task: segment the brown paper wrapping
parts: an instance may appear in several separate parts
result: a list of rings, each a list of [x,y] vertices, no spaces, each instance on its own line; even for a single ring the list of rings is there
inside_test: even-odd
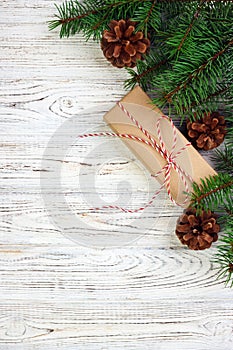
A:
[[[121,101],[123,105],[144,128],[152,135],[159,144],[156,125],[158,119],[163,113],[156,107],[152,105],[150,99],[140,87],[136,87],[124,97]],[[191,176],[193,180],[199,184],[201,178],[217,174],[214,170],[203,158],[193,146],[189,146],[175,159],[177,164]],[[144,165],[151,174],[156,174],[166,163],[165,159],[155,150],[148,146],[138,141],[123,139],[124,142],[128,147]],[[121,109],[117,104],[110,111],[105,114],[104,119],[115,133],[126,133],[143,138],[149,141],[139,128],[137,128],[126,114]],[[186,197],[184,193],[185,189],[184,185],[180,177],[176,171],[172,168],[171,173],[170,189],[173,199],[178,203],[182,205]],[[173,143],[173,134],[170,122],[162,118],[160,126],[162,137],[168,151],[170,151]],[[187,144],[188,140],[177,129],[177,142],[174,153]],[[164,173],[155,178],[162,184],[164,181]],[[192,183],[187,179],[189,190],[190,192],[192,188]],[[187,201],[185,206],[189,205]]]

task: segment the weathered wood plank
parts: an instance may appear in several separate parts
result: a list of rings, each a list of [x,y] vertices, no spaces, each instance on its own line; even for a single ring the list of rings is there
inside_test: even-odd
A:
[[[77,180],[80,169],[86,186],[82,190],[83,195],[94,200],[93,183],[88,182],[90,172],[94,167],[96,155],[82,156],[87,146],[76,141],[63,159],[56,151],[67,145],[72,130],[70,120],[76,121],[73,125],[77,134],[91,128],[102,130],[105,126],[99,113],[90,116],[84,112],[87,107],[101,108],[104,103],[114,103],[125,94],[123,83],[127,76],[126,71],[112,68],[103,57],[98,44],[85,41],[80,34],[74,38],[60,40],[56,31],[48,33],[47,22],[55,11],[52,0],[1,0],[0,8],[0,167],[0,348],[4,350],[54,350],[111,350],[119,349],[134,350],[167,350],[171,349],[202,350],[227,350],[232,348],[233,336],[233,314],[232,291],[224,288],[223,281],[216,281],[215,265],[211,262],[215,249],[204,252],[192,252],[181,246],[173,231],[177,217],[182,209],[175,208],[162,197],[144,215],[142,235],[135,234],[135,217],[128,218],[107,213],[109,228],[103,234],[99,212],[90,213],[77,195]],[[157,186],[152,184],[148,187],[148,177],[121,143],[115,142],[114,154],[122,157],[112,159],[107,166],[102,167],[97,185],[100,196],[110,202],[128,193],[124,180],[129,182],[136,204],[142,203]],[[64,235],[60,227],[51,221],[51,211],[46,211],[42,195],[48,191],[56,205],[56,217],[61,221],[68,211],[60,196],[63,189],[68,208],[72,208],[80,219],[84,211],[92,227],[78,228],[79,244],[75,244]],[[112,236],[119,243],[117,248],[96,246],[98,240]],[[62,188],[57,182],[41,185],[40,174],[48,175],[48,179],[62,179]],[[49,141],[60,126],[60,139],[47,147]],[[124,229],[132,241],[122,247]],[[45,163],[45,148],[52,159]],[[59,168],[62,172],[62,177],[58,173]]]

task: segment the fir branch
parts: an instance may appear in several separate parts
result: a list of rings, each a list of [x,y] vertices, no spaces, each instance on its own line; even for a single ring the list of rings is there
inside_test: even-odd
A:
[[[208,177],[210,178],[201,179],[201,184],[193,183],[193,192],[191,195],[191,205],[196,208],[199,213],[203,210],[209,210],[216,211],[220,207],[225,207],[232,201],[233,181],[233,177],[228,174],[220,173],[220,174]]]
[[[211,196],[217,192],[221,191],[233,185],[233,180],[231,181],[230,181],[219,186],[203,194],[196,198],[196,201],[200,204],[201,201],[207,197]]]
[[[139,74],[138,73],[136,79],[137,83],[140,83],[141,79],[146,75],[150,73],[155,70],[156,70],[163,65],[167,63],[167,62],[169,60],[165,59],[163,60],[158,63],[157,63],[151,67],[146,69],[145,71]]]
[[[103,24],[108,17],[109,15],[109,11],[110,10],[106,11],[105,15],[96,23],[90,28],[94,31],[95,31]]]
[[[123,4],[124,3],[126,2],[122,1],[121,1],[114,3],[105,4],[101,6],[96,9],[92,9],[83,13],[79,14],[81,15],[72,16],[73,11],[77,11],[78,13],[78,8],[73,6],[74,7],[68,7],[68,4],[76,4],[77,6],[77,2],[73,1],[66,1],[60,9],[58,7],[55,3],[55,5],[59,11],[60,15],[62,14],[65,16],[63,16],[58,20],[58,24],[61,25],[65,24],[82,19],[91,15],[93,15],[101,11],[105,11],[109,9],[109,8],[113,8]],[[64,10],[66,7],[67,11],[65,12]],[[50,21],[51,25],[54,21]],[[133,0],[136,1],[140,1],[138,0]]]
[[[233,138],[233,128],[231,125],[229,128],[229,125],[227,129],[226,140],[232,142]]]
[[[111,19],[117,19],[111,16],[115,17],[116,12],[126,16],[124,18],[128,17],[131,13],[132,6],[139,5],[143,2],[148,2],[148,0],[126,0],[112,1],[90,0],[85,0],[81,3],[76,0],[66,0],[61,6],[55,5],[59,14],[54,16],[58,18],[57,19],[49,21],[49,29],[52,30],[60,26],[61,26],[60,33],[60,37],[68,37],[82,31],[88,40],[92,35],[94,39],[98,39],[103,28],[97,24],[100,23],[106,22],[104,27],[106,28]],[[100,27],[100,30],[96,32],[96,31]]]
[[[71,22],[79,20],[84,18],[92,14],[92,15],[98,13],[98,10],[91,10],[91,11],[72,17],[60,18],[58,21],[58,25],[62,25],[67,24]],[[55,22],[51,21],[50,22],[51,25]],[[52,27],[51,29],[53,29]]]
[[[158,0],[149,0],[144,2],[136,9],[135,10],[131,19],[137,23],[137,30],[143,31],[146,37],[148,34],[148,30],[150,34],[150,40],[152,36],[153,38],[154,31],[157,32],[161,24],[161,8],[158,4]]]
[[[220,172],[231,174],[229,175],[233,176],[233,144],[231,143],[227,144],[226,143],[223,150],[215,150],[215,151],[211,158],[215,164],[215,167],[217,171],[222,171]]]
[[[233,45],[233,39],[231,39],[224,48],[216,53],[205,62],[193,71],[193,73],[188,76],[183,82],[180,82],[178,86],[164,96],[164,98],[167,102],[172,103],[173,94],[174,96],[178,91],[186,89],[188,85],[192,80],[197,78],[200,73],[204,70],[211,64],[227,51],[228,48],[232,45]]]
[[[146,70],[139,74],[138,73],[136,77],[136,81],[139,85],[142,78],[143,78],[147,75],[154,71],[155,71],[159,68],[167,63],[168,61],[169,60],[165,59],[163,60],[162,60],[151,67],[146,69]]]
[[[229,287],[233,287],[233,214],[229,215],[224,216],[222,221],[225,221],[224,226],[225,233],[224,234],[219,240],[219,244],[217,247],[218,252],[216,254],[214,260],[214,262],[218,264],[219,266],[218,278],[225,278],[225,284],[231,286]]]
[[[157,1],[158,0],[153,0],[149,11],[145,19],[144,23],[148,23],[149,20],[154,8]]]
[[[222,88],[211,94],[207,96],[205,100],[203,101],[202,102],[202,103],[206,101],[211,100],[211,99],[219,96],[223,94],[227,91],[228,91],[230,87],[229,86],[225,86],[227,87]],[[196,105],[195,104],[191,104],[192,107]]]
[[[193,16],[193,18],[191,22],[186,30],[184,35],[179,44],[177,48],[177,51],[181,51],[182,48],[186,39],[191,31],[195,22],[199,16],[203,6],[206,1],[207,0],[201,0]]]
[[[137,72],[131,68],[127,68],[127,70],[131,76],[132,77],[125,81],[125,85],[124,86],[126,89],[135,87],[136,84],[139,84],[146,92],[149,87],[152,79],[152,78],[156,72],[157,72],[164,66],[168,63],[168,59],[165,58],[159,61],[154,56],[150,55],[151,56],[146,57],[146,61],[138,61],[137,64]]]
[[[186,106],[182,106],[182,115],[184,114],[189,117],[190,120],[194,121],[200,119],[203,115],[204,113],[213,112],[219,109],[220,105],[224,104],[224,109],[226,109],[228,104],[231,105],[232,101],[228,99],[228,93],[231,88],[231,86],[226,84],[224,87],[219,86],[216,87],[216,91],[213,93],[211,93],[206,97],[202,99],[200,98],[197,100],[192,101],[190,105]],[[225,84],[220,84],[223,85]]]

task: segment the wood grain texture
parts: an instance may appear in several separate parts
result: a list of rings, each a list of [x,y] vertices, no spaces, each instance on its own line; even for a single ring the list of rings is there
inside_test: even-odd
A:
[[[119,242],[117,247],[95,247],[103,224],[97,214],[85,213],[89,220],[85,230],[78,232],[81,244],[73,243],[51,219],[51,214],[44,204],[43,195],[47,190],[56,205],[55,216],[60,219],[66,214],[60,194],[61,189],[56,181],[41,188],[41,173],[51,179],[56,179],[57,169],[61,170],[65,200],[78,216],[87,208],[77,200],[83,193],[90,198],[94,198],[93,185],[86,180],[97,155],[91,155],[82,161],[87,146],[76,141],[64,158],[57,157],[57,149],[61,149],[70,137],[70,120],[74,120],[77,133],[92,128],[100,130],[106,127],[98,114],[89,116],[85,111],[87,107],[99,108],[105,103],[114,103],[125,94],[123,83],[126,76],[126,71],[112,68],[103,57],[97,43],[87,42],[79,35],[74,38],[60,40],[57,32],[48,32],[47,22],[55,11],[52,0],[1,0],[0,5],[1,48],[0,53],[0,195],[0,350],[30,350],[58,349],[63,350],[113,350],[117,349],[136,350],[142,349],[153,350],[185,349],[190,350],[230,350],[233,346],[233,307],[232,290],[224,288],[223,281],[216,281],[216,267],[211,261],[215,248],[205,252],[192,252],[181,246],[173,233],[176,219],[181,210],[172,206],[161,197],[162,211],[158,202],[143,217],[144,228],[141,236],[134,240],[135,218],[118,217],[113,213],[105,228],[105,236],[112,235]],[[145,201],[148,187],[148,175],[142,174],[142,169],[135,165],[135,159],[123,149],[121,144],[115,143],[115,150],[125,159],[115,158],[101,169],[99,179],[100,196],[104,196],[100,189],[105,185],[105,200],[109,201],[126,195],[125,179],[134,187],[136,204]],[[76,177],[81,168],[85,184],[77,196]],[[47,145],[60,126],[59,143]],[[123,246],[122,235],[127,227],[128,245]],[[45,160],[44,151],[51,157]],[[92,247],[84,245],[93,241]],[[153,192],[153,186],[148,188]]]

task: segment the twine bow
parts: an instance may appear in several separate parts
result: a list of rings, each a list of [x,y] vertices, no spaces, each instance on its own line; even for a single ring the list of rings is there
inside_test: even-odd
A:
[[[105,136],[125,138],[137,141],[145,144],[157,151],[161,155],[164,160],[165,158],[166,164],[155,174],[151,174],[152,177],[157,177],[164,172],[164,181],[160,188],[156,191],[152,197],[147,203],[146,205],[136,209],[129,209],[114,205],[108,205],[100,207],[92,208],[92,210],[97,210],[109,208],[112,209],[117,209],[123,211],[123,212],[134,213],[142,211],[151,205],[156,197],[161,191],[165,186],[170,199],[175,205],[181,206],[187,202],[189,189],[186,179],[192,182],[194,181],[189,174],[177,164],[176,159],[185,149],[192,144],[190,142],[185,145],[175,152],[177,141],[177,131],[171,119],[164,115],[163,115],[157,120],[156,127],[157,133],[158,135],[159,145],[153,137],[130,113],[123,105],[121,102],[116,103],[120,108],[128,117],[142,132],[147,138],[146,139],[136,136],[130,134],[120,133],[107,132],[91,133],[87,134],[79,135],[79,138],[96,137],[101,136]],[[170,185],[171,179],[171,172],[172,168],[177,172],[185,188],[186,195],[185,199],[182,204],[177,203],[172,196],[171,191]],[[161,129],[160,125],[162,119],[166,119],[170,122],[173,134],[172,147],[170,152],[167,150],[161,134]]]

